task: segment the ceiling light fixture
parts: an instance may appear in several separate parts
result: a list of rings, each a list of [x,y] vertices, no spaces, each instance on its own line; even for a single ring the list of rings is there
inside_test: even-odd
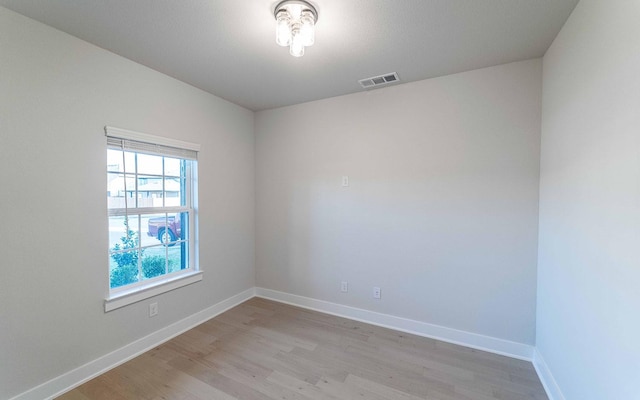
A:
[[[318,18],[317,10],[309,2],[302,0],[283,0],[275,7],[274,14],[276,21],[276,41],[279,46],[289,46],[290,54],[295,57],[299,57],[303,56],[305,47],[313,45],[314,41],[314,36],[315,24]]]

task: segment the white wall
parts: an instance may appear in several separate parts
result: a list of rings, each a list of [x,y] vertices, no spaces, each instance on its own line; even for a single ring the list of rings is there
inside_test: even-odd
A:
[[[1,208],[0,315],[0,398],[8,398],[240,292],[254,286],[254,154],[253,113],[235,105],[0,7],[0,204]],[[159,316],[147,318],[149,300],[104,314],[103,300],[108,290],[106,196],[106,143],[103,128],[105,124],[200,143],[202,147],[199,163],[200,266],[205,272],[203,281],[154,298],[159,304]]]
[[[537,240],[541,81],[542,67],[539,59],[495,67],[256,113],[256,284],[261,287],[357,307],[526,344],[534,344]],[[382,300],[374,301],[371,295],[373,285],[382,287]],[[349,293],[339,293],[341,280],[350,282]],[[349,175],[350,187],[341,187],[341,175]]]
[[[565,396],[568,400],[638,399],[640,375],[640,18],[640,2],[636,0],[581,0],[544,58],[544,71],[541,169],[537,347]]]
[[[533,60],[257,113],[251,112],[0,7],[0,205],[3,211],[0,274],[0,398],[11,397],[255,285],[537,346],[566,399],[629,399],[637,397],[636,385],[640,374],[640,289],[640,134],[640,26],[640,5],[636,0],[581,1],[544,59],[544,88],[540,60]],[[202,282],[159,296],[160,316],[147,319],[148,300],[105,314],[102,305],[108,286],[104,124],[200,143],[200,263],[206,274]],[[540,129],[542,134],[538,247],[538,174]],[[374,284],[384,289],[381,301],[370,299]],[[350,281],[350,293],[339,293],[340,280]],[[350,175],[350,187],[340,187],[341,175]],[[539,262],[536,325],[536,257]],[[254,270],[254,219],[257,225]]]

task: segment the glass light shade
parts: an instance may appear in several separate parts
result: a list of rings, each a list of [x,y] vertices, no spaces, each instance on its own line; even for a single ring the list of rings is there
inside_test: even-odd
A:
[[[288,46],[290,54],[296,57],[300,57],[304,55],[304,47],[313,45],[315,40],[315,26],[317,19],[317,10],[312,4],[305,0],[282,0],[275,7],[274,13],[276,21],[276,41],[279,46]]]
[[[295,23],[291,30],[292,34],[292,38],[290,48],[290,54],[295,57],[300,57],[304,55],[304,48],[303,37],[301,33],[300,25]]]
[[[277,15],[276,37],[276,41],[278,45],[283,46],[290,46],[292,39],[290,23],[290,18],[289,14],[285,11],[280,11]]]
[[[315,19],[313,15],[310,11],[303,11],[300,18],[301,26],[300,30],[304,46],[309,46],[313,45],[314,41]]]
[[[292,20],[299,20],[303,9],[302,5],[298,4],[290,4],[286,6],[286,8]]]

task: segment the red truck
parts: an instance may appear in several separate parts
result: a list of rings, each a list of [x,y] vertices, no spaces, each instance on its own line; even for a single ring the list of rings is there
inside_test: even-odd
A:
[[[181,238],[181,224],[180,215],[179,213],[172,216],[168,216],[167,218],[161,217],[150,218],[148,221],[148,230],[147,235],[151,237],[155,237],[163,243],[167,243],[170,246],[174,246],[177,239]]]

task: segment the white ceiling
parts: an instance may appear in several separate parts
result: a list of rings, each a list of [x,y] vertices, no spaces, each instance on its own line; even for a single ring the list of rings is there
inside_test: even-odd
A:
[[[316,42],[301,59],[290,56],[287,49],[276,45],[273,9],[279,0],[0,0],[0,5],[63,31],[252,110],[262,110],[361,91],[357,80],[396,71],[403,83],[542,56],[579,0],[311,0],[320,12],[316,28]]]

